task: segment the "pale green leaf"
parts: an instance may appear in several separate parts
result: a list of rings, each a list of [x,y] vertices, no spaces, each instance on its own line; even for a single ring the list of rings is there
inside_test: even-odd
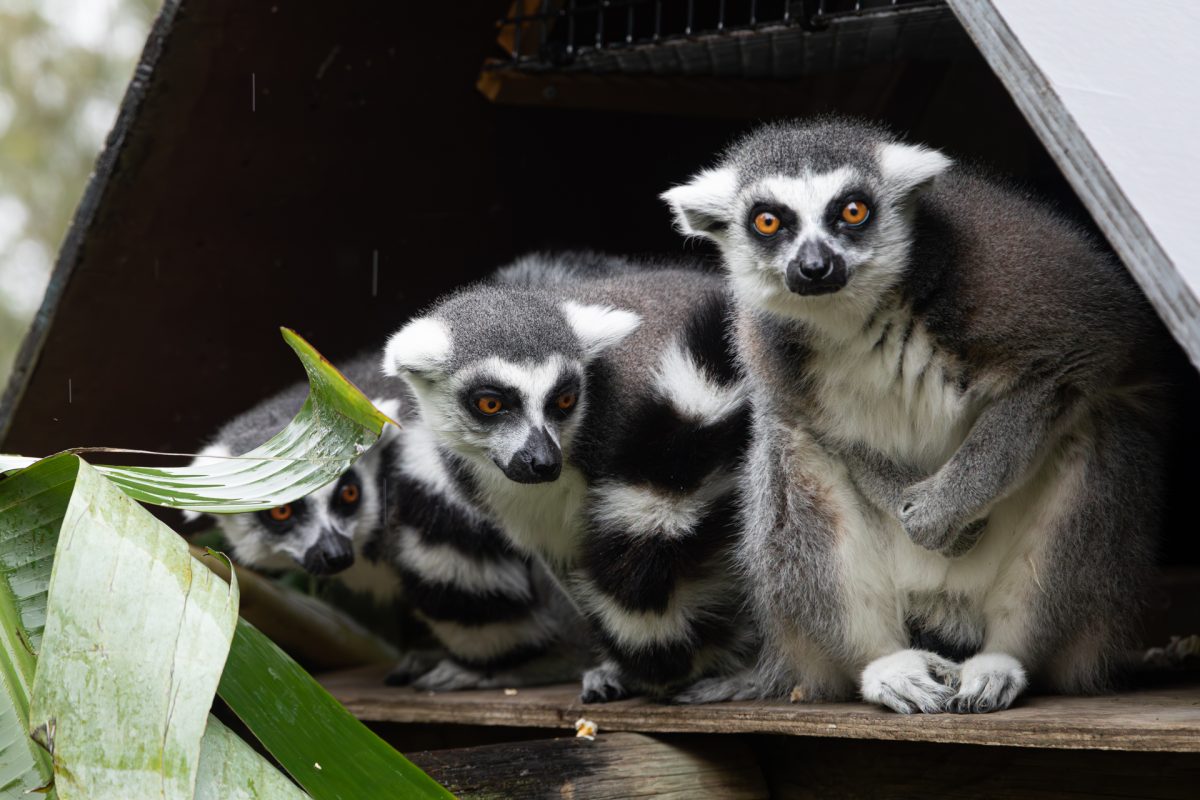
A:
[[[30,718],[35,736],[52,751],[56,789],[63,800],[79,797],[192,798],[202,735],[237,617],[237,583],[227,584],[189,555],[185,542],[92,467],[75,456],[61,456],[30,468],[35,471],[66,457],[78,460],[76,481],[62,523],[50,581],[45,628],[33,688]]]
[[[167,468],[95,466],[134,499],[150,504],[208,513],[236,513],[261,510],[294,501],[336,479],[378,440],[388,417],[376,409],[366,397],[298,334],[284,327],[282,335],[300,359],[309,379],[310,393],[298,415],[280,433],[248,453],[228,458],[208,458],[188,466]],[[34,458],[0,455],[0,472],[30,466]]]
[[[29,738],[29,701],[45,617],[46,593],[56,541],[77,470],[78,460],[70,457],[54,460],[0,482],[0,656],[0,796],[18,795],[49,783],[51,770],[49,755]]]
[[[240,619],[218,691],[219,695],[289,774],[316,800],[361,800],[365,798],[453,798],[449,793],[360,722],[276,645],[245,621]]]
[[[32,457],[0,454],[0,474],[17,470],[30,466],[40,459]]]
[[[308,796],[272,765],[211,714],[201,744],[195,800],[302,800]]]

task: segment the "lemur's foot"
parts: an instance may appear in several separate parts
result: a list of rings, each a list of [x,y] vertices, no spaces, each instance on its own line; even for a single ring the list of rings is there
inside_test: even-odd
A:
[[[939,713],[944,710],[946,702],[954,695],[959,683],[959,665],[932,652],[908,649],[876,659],[863,670],[861,684],[861,693],[864,700],[882,705],[900,713]]]
[[[580,697],[582,703],[594,703],[616,701],[630,696],[630,692],[625,688],[619,676],[619,670],[614,666],[605,664],[588,670],[584,673],[582,680],[582,689]]]
[[[484,673],[465,667],[449,659],[443,659],[432,669],[412,682],[413,688],[423,691],[454,691],[466,689],[478,688],[485,679]]]
[[[952,713],[983,713],[1007,709],[1028,684],[1025,671],[1017,660],[1004,653],[987,653],[974,656],[961,665],[961,680],[958,692],[947,700],[945,709]]]
[[[748,673],[741,673],[733,676],[705,678],[697,681],[671,698],[671,703],[684,704],[701,704],[725,701],[738,701],[763,698],[765,694],[763,686]]]
[[[385,684],[391,686],[406,686],[433,669],[444,656],[444,652],[436,650],[412,650],[404,653],[384,679]]]

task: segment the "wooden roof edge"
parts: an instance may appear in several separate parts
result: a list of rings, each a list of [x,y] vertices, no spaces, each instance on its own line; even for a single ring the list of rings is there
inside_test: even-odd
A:
[[[94,168],[64,236],[41,304],[24,336],[0,401],[0,442],[6,438],[17,408],[34,371],[68,282],[84,251],[86,238],[91,230],[124,150],[128,134],[134,124],[149,90],[150,83],[183,0],[165,0],[155,19],[120,105],[117,117],[96,160]]]
[[[1200,370],[1200,303],[1140,213],[1135,208],[1049,82],[991,0],[948,0],[951,8],[1102,231],[1195,367]]]

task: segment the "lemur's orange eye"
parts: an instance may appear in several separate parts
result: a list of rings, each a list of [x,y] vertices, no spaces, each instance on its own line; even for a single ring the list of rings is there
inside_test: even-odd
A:
[[[475,403],[477,408],[486,415],[493,415],[501,411],[503,405],[499,398],[489,395],[478,398]]]
[[[851,201],[845,205],[841,212],[841,219],[846,223],[853,226],[860,225],[865,222],[869,215],[869,208],[866,203],[859,201]]]
[[[282,505],[270,509],[269,514],[272,519],[279,522],[285,522],[292,518],[293,514],[293,510],[291,505]]]
[[[775,215],[770,212],[763,211],[755,216],[754,221],[754,226],[756,231],[760,234],[766,236],[774,235],[779,229],[781,224],[780,219]]]
[[[342,487],[340,494],[340,499],[345,503],[351,504],[357,502],[360,497],[360,490],[358,486],[354,484],[347,484]]]
[[[558,396],[556,400],[556,404],[559,409],[565,411],[571,409],[577,403],[577,397],[575,393],[568,392]]]

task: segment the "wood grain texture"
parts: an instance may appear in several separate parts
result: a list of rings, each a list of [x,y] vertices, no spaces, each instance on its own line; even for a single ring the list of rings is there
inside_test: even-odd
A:
[[[580,715],[596,721],[602,731],[681,733],[757,733],[840,738],[915,741],[1048,748],[1181,752],[1200,752],[1200,683],[1193,679],[1127,693],[1093,697],[1030,696],[1008,711],[984,715],[902,716],[862,703],[792,704],[781,702],[727,703],[687,707],[658,704],[639,699],[599,705],[580,705],[577,686],[523,688],[510,697],[499,690],[457,692],[436,694],[383,686],[383,669],[372,667],[323,676],[324,686],[363,721],[441,723],[569,728]]]
[[[407,754],[410,759],[461,799],[507,797],[536,798],[587,798],[591,800],[616,800],[639,797],[691,799],[699,797],[729,800],[755,800],[768,797],[765,779],[748,744],[734,737],[653,737],[631,733],[600,733],[594,741],[570,737]]]

